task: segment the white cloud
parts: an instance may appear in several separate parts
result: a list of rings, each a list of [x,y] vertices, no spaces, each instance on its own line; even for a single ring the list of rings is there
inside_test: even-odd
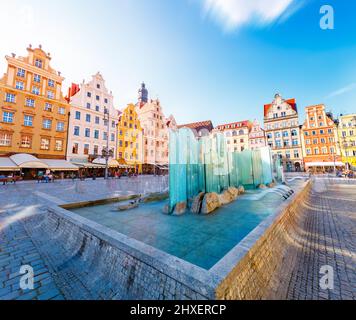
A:
[[[327,98],[330,98],[342,95],[349,92],[353,90],[356,90],[356,83],[352,83],[348,85],[333,92],[328,95]]]
[[[267,25],[281,18],[285,20],[302,7],[301,3],[304,3],[304,0],[296,3],[296,0],[203,0],[205,13],[214,18],[222,25],[227,32],[246,24],[255,24],[261,26]]]

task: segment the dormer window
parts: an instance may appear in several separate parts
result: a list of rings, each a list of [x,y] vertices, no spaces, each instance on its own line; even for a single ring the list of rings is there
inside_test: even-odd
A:
[[[43,61],[42,60],[37,58],[35,61],[35,66],[39,68],[42,68],[43,64]]]

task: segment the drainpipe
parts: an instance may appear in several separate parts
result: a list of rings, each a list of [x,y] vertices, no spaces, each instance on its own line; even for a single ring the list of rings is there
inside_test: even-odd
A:
[[[69,110],[68,115],[67,131],[66,143],[65,152],[65,159],[68,160],[67,157],[68,145],[69,139],[69,135],[70,119],[71,113]]]

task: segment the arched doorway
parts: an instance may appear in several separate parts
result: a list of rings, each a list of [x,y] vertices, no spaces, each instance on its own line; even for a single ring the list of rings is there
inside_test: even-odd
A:
[[[294,164],[295,168],[296,173],[297,172],[301,172],[301,164],[298,162],[297,162]]]

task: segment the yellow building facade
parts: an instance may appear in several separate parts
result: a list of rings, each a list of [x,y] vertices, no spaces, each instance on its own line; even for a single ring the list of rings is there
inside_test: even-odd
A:
[[[342,157],[343,163],[348,164],[356,168],[356,114],[351,114],[349,115],[344,115],[339,118],[338,132],[338,136]]]
[[[137,173],[142,173],[143,155],[143,131],[137,114],[135,110],[135,105],[129,104],[122,112],[119,116],[118,127],[118,136],[117,159],[120,164],[125,164],[129,166]]]
[[[7,71],[0,80],[0,156],[9,156],[20,153],[31,154],[38,158],[55,159],[65,159],[66,152],[69,106],[62,94],[62,83],[64,79],[61,74],[50,67],[51,55],[43,51],[41,47],[33,49],[31,45],[27,49],[28,57],[18,57],[14,54],[6,56],[7,66]]]

